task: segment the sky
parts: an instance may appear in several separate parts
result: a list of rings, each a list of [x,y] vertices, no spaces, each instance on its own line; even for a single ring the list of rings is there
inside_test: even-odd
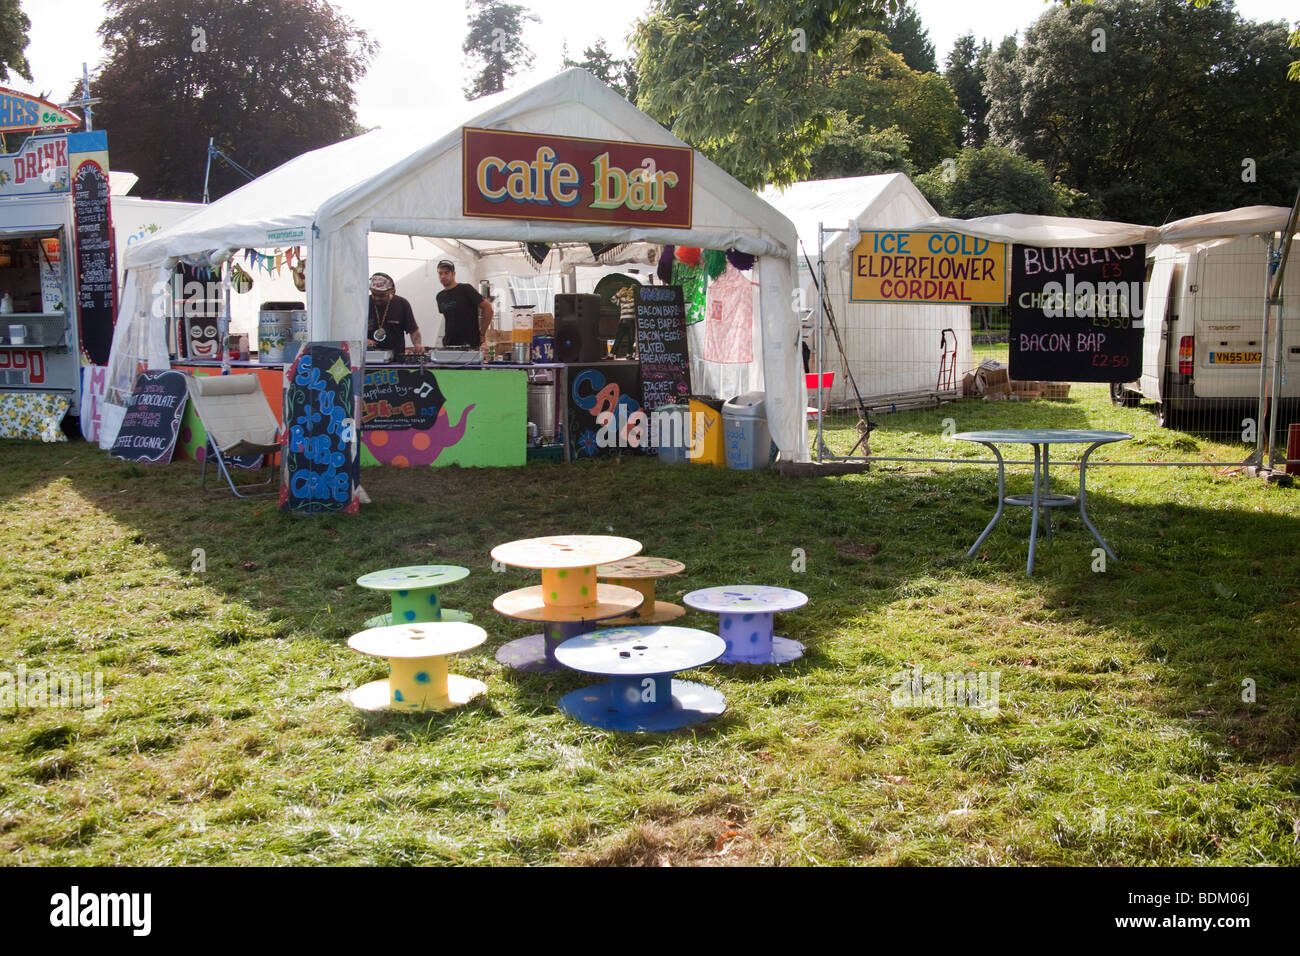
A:
[[[357,91],[358,120],[366,127],[387,125],[414,111],[436,110],[438,103],[463,102],[466,77],[460,47],[466,30],[467,14],[463,0],[333,0],[334,5],[375,38],[380,47]],[[101,0],[19,0],[32,24],[27,51],[35,82],[11,75],[7,85],[32,93],[50,92],[53,101],[62,102],[85,60],[93,71],[103,52],[95,31],[105,14]],[[611,52],[624,56],[633,22],[648,8],[648,0],[603,0],[577,14],[572,0],[517,0],[539,17],[525,28],[525,40],[536,55],[532,73],[515,78],[512,86],[522,87],[561,70],[566,42],[571,59],[580,59],[583,48],[603,38]],[[940,65],[957,37],[969,31],[996,44],[1005,35],[1022,31],[1049,7],[1043,0],[912,0],[934,44]],[[1297,0],[1238,0],[1237,7],[1246,18],[1258,20],[1295,19]],[[594,8],[602,11],[599,19],[585,12]]]

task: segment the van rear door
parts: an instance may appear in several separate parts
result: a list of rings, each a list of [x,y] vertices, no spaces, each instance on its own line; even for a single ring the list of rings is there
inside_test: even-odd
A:
[[[1239,399],[1258,395],[1263,347],[1262,325],[1266,290],[1267,245],[1257,237],[1243,237],[1197,252],[1192,259],[1196,270],[1189,281],[1197,287],[1195,317],[1194,392],[1197,397]],[[1286,357],[1289,361],[1283,395],[1300,395],[1300,384],[1295,373],[1300,370],[1300,351],[1292,353],[1290,348],[1300,345],[1300,330],[1295,303],[1290,306],[1284,324],[1287,342]],[[1300,294],[1300,282],[1285,282],[1289,296]],[[1293,278],[1290,266],[1287,279]]]

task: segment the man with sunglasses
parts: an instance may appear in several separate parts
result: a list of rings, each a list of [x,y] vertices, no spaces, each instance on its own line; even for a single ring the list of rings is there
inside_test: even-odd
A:
[[[424,352],[420,332],[408,300],[395,294],[395,284],[392,278],[384,273],[375,273],[370,279],[370,290],[367,344],[369,348],[388,350],[392,361],[399,361],[406,351],[405,336],[410,335],[412,346],[411,351]]]

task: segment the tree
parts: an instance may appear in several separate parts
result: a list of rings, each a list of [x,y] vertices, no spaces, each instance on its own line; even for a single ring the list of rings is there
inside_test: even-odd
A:
[[[910,68],[920,73],[937,73],[937,63],[934,47],[918,13],[908,0],[904,1],[886,23],[882,31],[887,37],[889,48],[901,56]]]
[[[107,0],[108,16],[98,29],[108,54],[92,84],[92,94],[104,100],[94,110],[96,126],[108,130],[114,167],[130,170],[140,176],[139,194],[166,199],[199,200],[202,193],[208,139],[254,173],[263,173],[300,154],[357,133],[353,90],[375,48],[368,36],[323,0]],[[212,163],[211,194],[217,197],[243,184],[245,179],[218,162]]]
[[[888,0],[774,0],[757,5],[734,0],[655,0],[644,18],[636,23],[632,39],[640,85],[637,105],[749,187],[788,184],[809,175],[811,154],[831,125],[820,104],[822,92],[817,60],[833,50],[840,39],[859,30],[879,28]],[[869,35],[864,34],[844,55],[858,63],[871,51]]]
[[[988,136],[987,116],[988,102],[983,91],[986,61],[992,52],[991,44],[986,40],[977,43],[973,33],[969,32],[957,38],[946,59],[945,77],[954,93],[965,120],[959,141],[961,145],[978,147],[984,144]]]
[[[987,145],[980,148],[964,148],[951,163],[945,162],[916,178],[916,184],[941,214],[958,218],[970,218],[1008,213],[1047,215],[1062,215],[1065,209],[1049,175],[1042,165],[1017,155],[1005,147]]]
[[[1285,23],[1260,24],[1242,20],[1231,5],[1218,3],[1198,8],[1180,0],[1100,0],[1092,5],[1050,9],[1026,30],[1024,42],[1011,56],[996,54],[988,60],[986,90],[992,139],[1044,164],[1050,175],[1098,200],[1108,217],[1151,223],[1235,205],[1291,203],[1300,157],[1300,87],[1285,79],[1291,55]]]
[[[921,73],[909,67],[898,53],[884,47],[882,35],[860,33],[847,36],[820,66],[820,91],[813,97],[832,125],[826,135],[841,143],[853,133],[842,125],[848,118],[860,137],[870,137],[891,129],[902,135],[906,145],[904,160],[919,169],[927,169],[956,151],[956,141],[964,119],[955,98],[944,79],[935,73]],[[872,51],[864,62],[856,63],[850,53],[854,45],[871,47]],[[901,165],[887,171],[869,165],[840,175],[860,175],[873,172],[904,171]],[[812,173],[817,179],[829,174],[819,163],[816,149],[813,155]],[[876,153],[878,145],[865,139],[859,146],[868,153]]]
[[[894,125],[885,129],[863,128],[860,120],[847,114],[844,110],[834,110],[829,115],[831,127],[811,156],[811,179],[828,179],[898,172],[912,176],[916,168],[909,157],[910,143],[907,134]]]
[[[28,44],[28,32],[31,26],[29,18],[23,13],[19,5],[19,0],[0,0],[0,80],[7,80],[10,70],[29,82],[33,79],[24,51]]]
[[[501,0],[469,0],[467,8],[472,12],[462,50],[467,56],[466,64],[473,76],[464,89],[467,99],[472,100],[505,89],[505,81],[533,65],[534,55],[522,40],[524,23],[539,19],[521,5],[506,3]]]
[[[609,52],[603,39],[598,39],[594,45],[583,50],[583,60],[577,61],[569,59],[566,52],[563,62],[564,67],[578,67],[583,68],[608,85],[631,103],[635,104],[638,90],[638,79],[634,60],[614,58]]]

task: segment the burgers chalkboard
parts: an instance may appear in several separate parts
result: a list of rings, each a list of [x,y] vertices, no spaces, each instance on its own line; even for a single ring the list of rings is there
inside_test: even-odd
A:
[[[1104,248],[1044,248],[1014,245],[1010,310],[1010,375],[1012,379],[1072,382],[1129,382],[1140,376],[1144,307],[1145,245]]]

